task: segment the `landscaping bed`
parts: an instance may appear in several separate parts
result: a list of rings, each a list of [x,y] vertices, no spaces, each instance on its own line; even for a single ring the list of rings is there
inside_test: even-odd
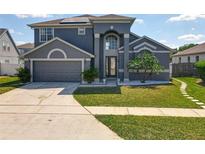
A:
[[[18,87],[22,85],[22,84],[19,78],[17,77],[4,76],[0,76],[0,94],[7,92]]]
[[[74,92],[74,96],[76,100],[84,106],[115,106],[136,107],[158,107],[179,108],[200,108],[200,107],[188,99],[185,98],[181,93],[179,89],[180,89],[180,85],[177,81],[173,81],[173,84],[167,85],[150,86],[142,87],[127,86],[109,87],[80,87]]]
[[[115,132],[121,137],[125,139],[132,140],[204,140],[205,138],[205,118],[175,117],[164,117],[142,116],[107,116],[104,115],[100,116],[96,116],[96,118]]]

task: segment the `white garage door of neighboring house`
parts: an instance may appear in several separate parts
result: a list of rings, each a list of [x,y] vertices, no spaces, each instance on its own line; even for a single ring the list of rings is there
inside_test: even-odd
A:
[[[80,82],[81,80],[81,72],[82,66],[81,61],[33,61],[33,81],[36,82]]]

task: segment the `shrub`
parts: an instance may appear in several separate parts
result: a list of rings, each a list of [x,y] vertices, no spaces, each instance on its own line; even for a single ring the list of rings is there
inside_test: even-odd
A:
[[[201,60],[203,61],[199,61],[195,63],[195,67],[197,68],[197,72],[199,73],[200,77],[203,81],[204,83],[205,81],[205,60]]]
[[[20,68],[17,69],[17,75],[20,79],[22,82],[29,82],[30,80],[31,74],[30,76],[30,71],[28,69],[20,67]]]
[[[98,77],[98,72],[96,68],[91,68],[87,70],[86,69],[83,73],[83,76],[84,80],[88,82],[88,83],[92,83],[95,79],[96,78]]]

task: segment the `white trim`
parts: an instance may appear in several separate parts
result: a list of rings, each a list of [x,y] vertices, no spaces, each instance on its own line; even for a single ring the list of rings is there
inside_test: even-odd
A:
[[[44,43],[33,49],[29,51],[22,55],[23,56],[27,55],[44,46],[56,40],[57,40],[66,44],[67,45],[72,47],[76,49],[85,54],[90,55],[88,56],[93,57],[95,56],[91,54],[84,50],[79,48],[74,45],[63,40],[57,37],[53,38],[54,39],[47,41],[49,42]]]
[[[78,35],[86,35],[86,28],[84,27],[78,27]],[[83,33],[80,33],[81,30],[83,30]]]
[[[119,53],[123,53],[125,52],[121,50],[119,51],[117,52]]]
[[[144,50],[147,50],[153,53],[155,51],[150,48],[145,46],[143,47],[138,50],[135,50],[133,51],[137,53],[142,51]]]
[[[163,44],[156,41],[146,36],[144,36],[140,37],[140,38],[133,41],[129,43],[129,46],[140,40],[144,39],[144,38],[149,40],[161,46],[162,46],[167,49],[171,51],[175,50],[173,49],[172,49],[167,46],[163,45]],[[118,49],[122,49],[125,47],[123,46]]]
[[[54,49],[53,49],[50,51],[49,52],[47,58],[50,59],[51,54],[55,52],[61,52],[64,56],[65,60],[67,57],[67,56],[65,52],[66,51],[61,50],[63,49],[56,48]]]
[[[139,72],[137,73],[143,73],[145,71],[141,70],[137,71],[138,70],[129,69],[129,72],[137,72],[135,73]],[[170,73],[170,69],[165,69],[160,72],[158,73]],[[147,70],[147,73],[151,72],[149,71],[151,70]]]
[[[52,37],[51,41],[54,37],[54,28],[52,27],[40,27],[39,29],[38,27],[39,38],[39,42],[44,43],[48,41],[46,37],[46,41],[41,41],[41,33],[40,35],[41,30],[40,29],[46,28],[44,29],[51,28],[52,32]]]
[[[136,46],[134,46],[134,49],[136,49],[142,46],[145,46],[146,45],[154,49],[156,49],[158,48],[146,42],[144,42]]]
[[[99,33],[95,33],[94,35],[96,39],[100,38],[100,34]]]
[[[130,36],[130,34],[126,33],[124,34],[124,38],[129,38]]]
[[[168,51],[158,51],[152,50],[148,48],[146,49],[149,50],[153,53],[171,53]],[[131,53],[137,53],[145,49],[141,48],[140,50],[130,51],[128,52]]]
[[[85,68],[84,69],[85,66],[84,61],[87,60],[91,60],[87,58],[88,59],[80,58],[73,58],[59,59],[53,58],[55,59],[45,59],[41,58],[43,59],[39,58],[31,58],[30,61],[30,70],[31,78],[31,82],[33,82],[33,62],[36,61],[77,61],[81,62],[81,73],[84,72]],[[83,75],[81,75],[81,81],[83,81]]]

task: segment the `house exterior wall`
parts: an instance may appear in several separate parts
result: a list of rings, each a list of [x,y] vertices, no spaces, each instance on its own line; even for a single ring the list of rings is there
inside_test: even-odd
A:
[[[74,28],[54,28],[54,37],[58,37],[86,51],[92,54],[93,54],[94,49],[93,46],[94,35],[93,34],[93,29],[91,28],[86,28],[86,34],[84,35],[78,35],[78,27]],[[42,43],[39,39],[39,30],[37,27],[35,30],[34,28],[34,33],[35,47],[41,45]]]
[[[198,54],[192,55],[180,56],[172,57],[172,63],[174,64],[178,64],[179,62],[179,57],[181,57],[181,63],[188,63],[188,57],[190,57],[190,61],[191,63],[195,63],[196,61],[196,56],[199,56],[199,60],[205,60],[205,53],[203,54]]]
[[[20,65],[19,59],[18,56],[19,56],[17,51],[16,50],[16,49],[11,40],[7,32],[1,36],[0,41],[0,75],[14,75],[18,72],[16,72],[16,67],[17,69]],[[10,51],[9,52],[6,48],[6,51],[4,51],[3,46],[3,42],[4,42],[9,45],[10,49]]]
[[[199,60],[205,60],[205,54],[196,54],[194,55],[190,55],[180,56],[172,57],[172,74],[174,77],[181,76],[197,76],[198,74],[196,69],[194,65],[196,62],[196,57],[199,56]],[[190,57],[190,62],[188,62],[188,57]],[[180,64],[179,58],[181,58],[181,62]]]
[[[47,45],[43,46],[43,47],[36,50],[36,51],[29,54],[25,55],[25,58],[46,58],[47,60],[49,52],[54,49],[59,49],[63,50],[66,54],[67,58],[90,58],[90,56],[81,52],[74,48],[70,46],[68,46],[68,45],[57,40],[56,40],[52,42]],[[62,54],[56,53],[56,54],[54,53],[53,57],[50,58],[61,58],[63,57],[58,57]]]

